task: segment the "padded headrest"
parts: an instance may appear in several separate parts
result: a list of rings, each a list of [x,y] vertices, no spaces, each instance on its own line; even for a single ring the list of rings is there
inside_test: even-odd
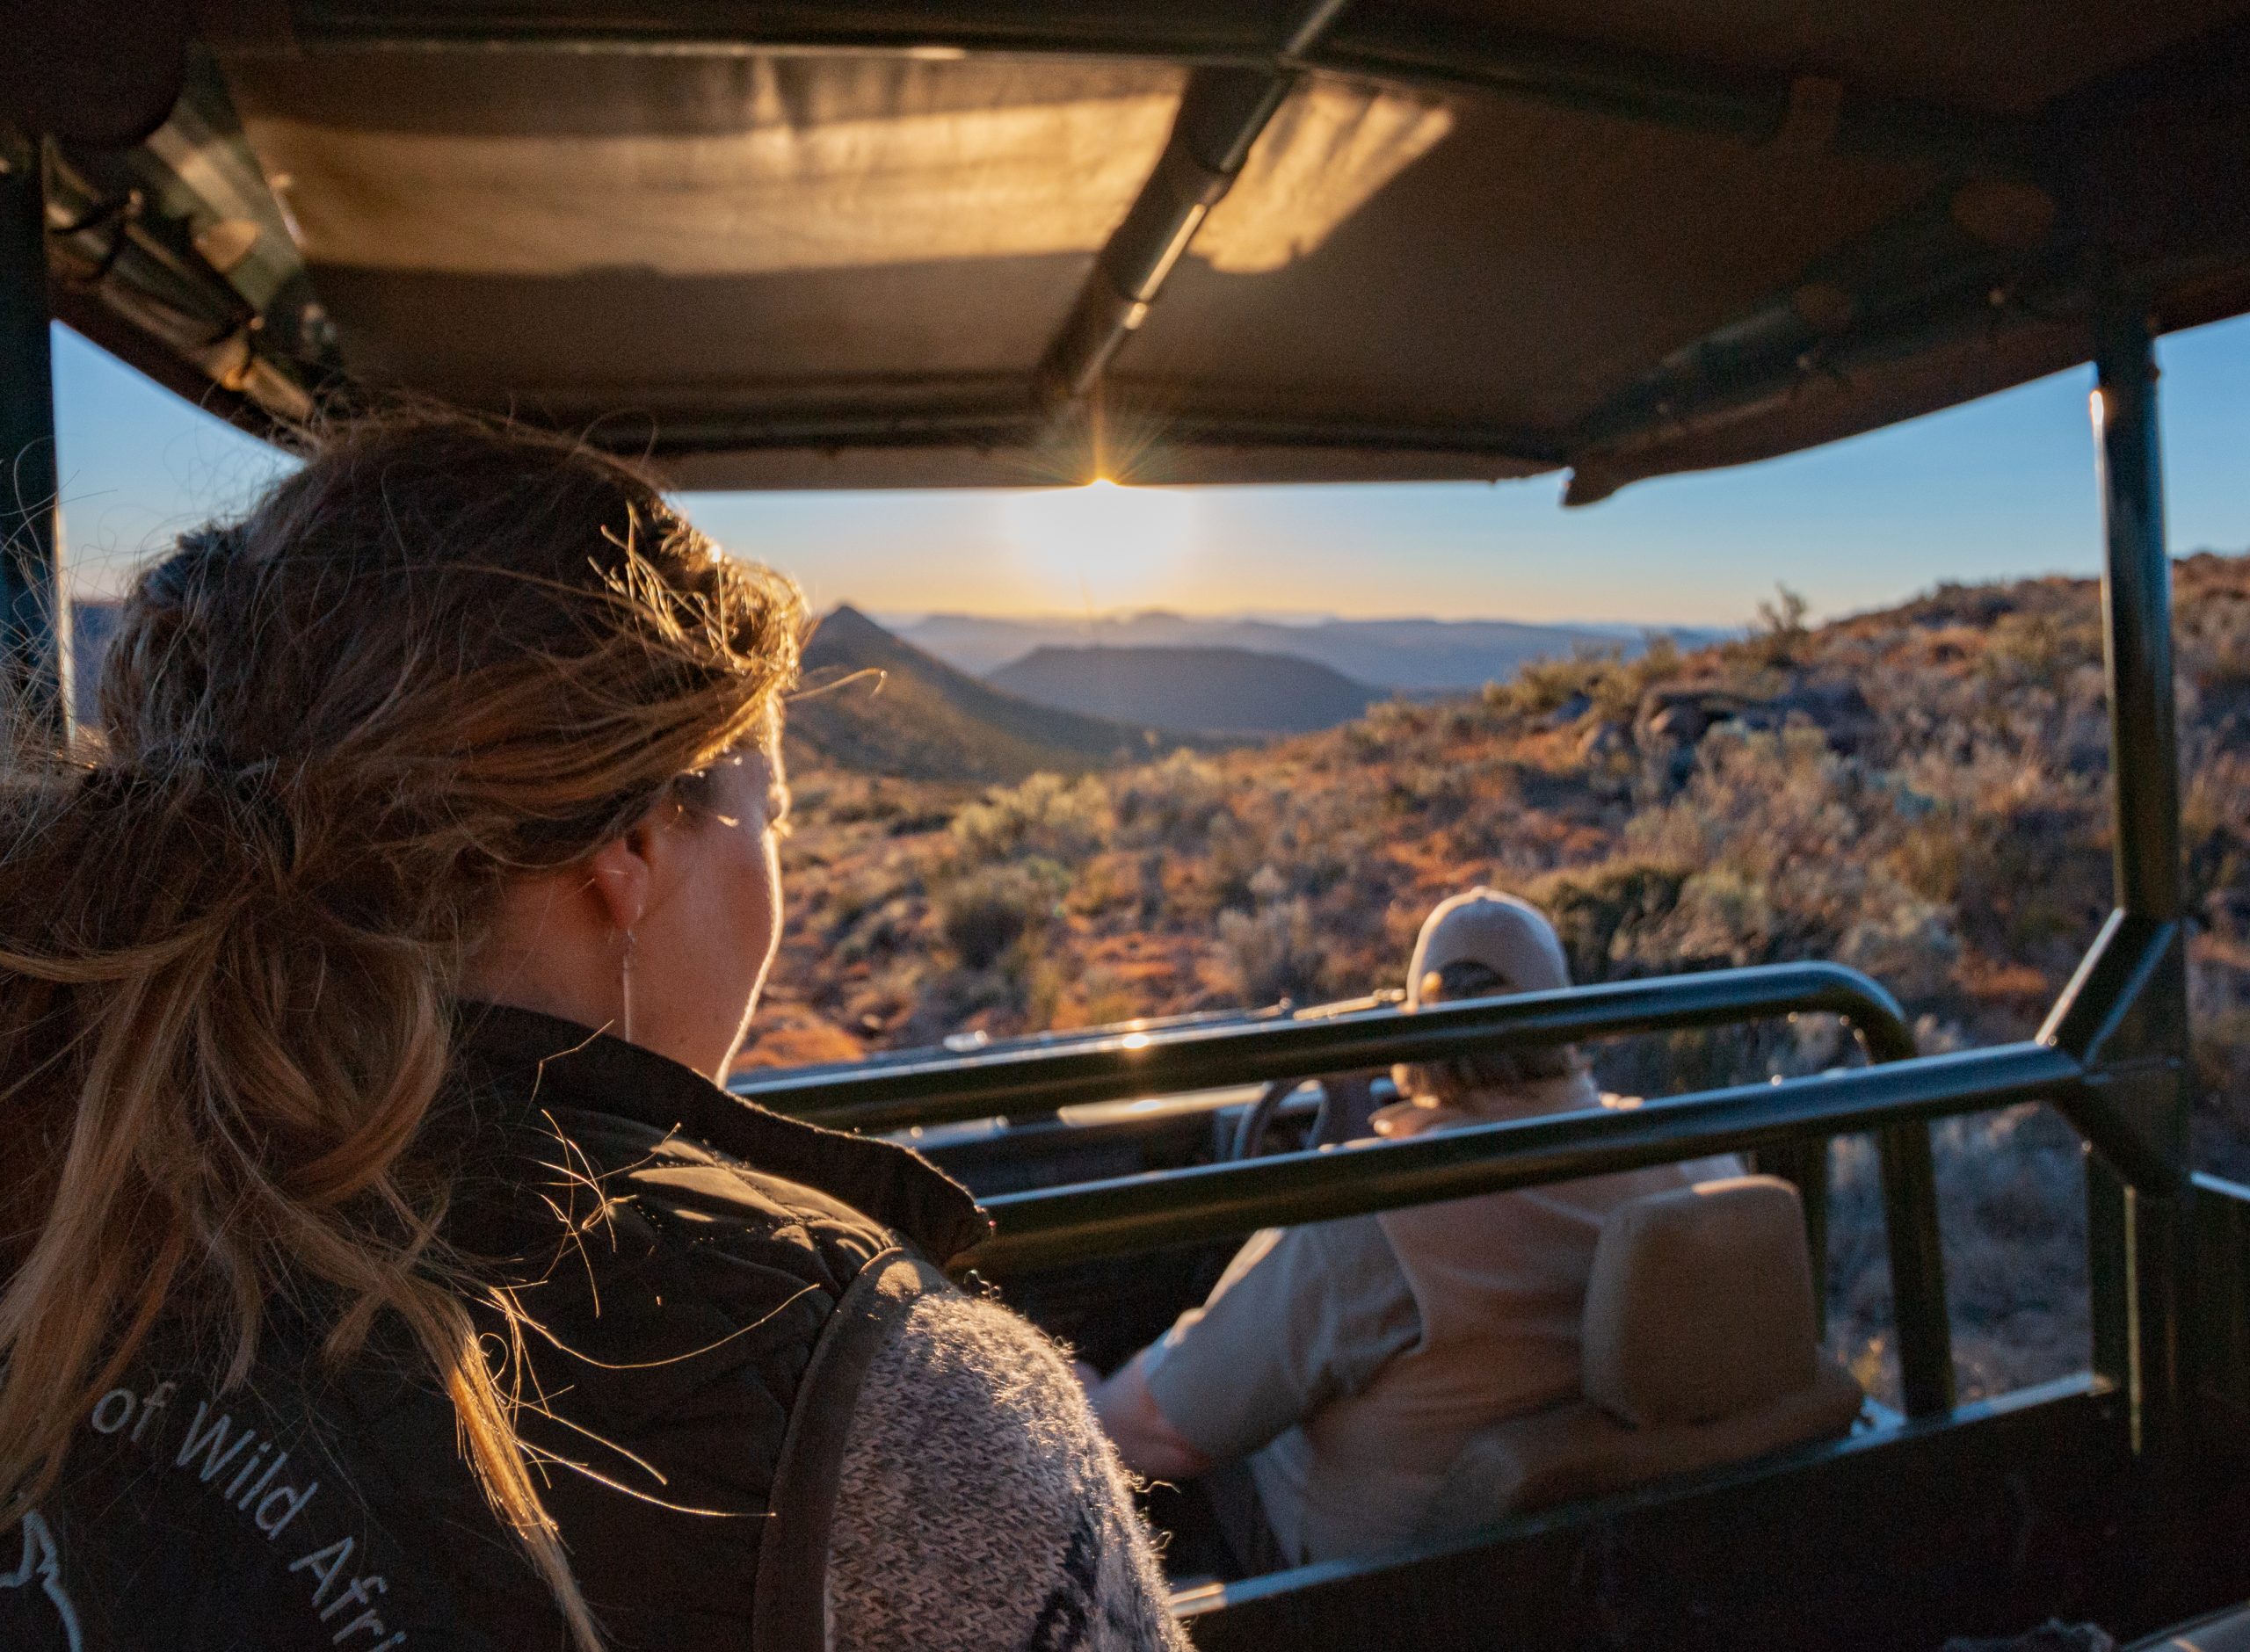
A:
[[[1770,1177],[1746,1177],[1645,1196],[1616,1207],[1603,1222],[1586,1296],[1584,1319],[1583,1383],[1586,1398],[1637,1429],[1710,1422],[1776,1401],[1812,1383],[1818,1366],[1818,1338],[1808,1249],[1798,1195],[1789,1184]]]

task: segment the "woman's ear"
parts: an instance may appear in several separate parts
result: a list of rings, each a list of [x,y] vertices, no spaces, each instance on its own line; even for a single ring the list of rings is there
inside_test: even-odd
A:
[[[635,927],[645,914],[650,902],[651,874],[646,828],[637,826],[595,851],[587,862],[594,891],[614,929],[629,931]]]

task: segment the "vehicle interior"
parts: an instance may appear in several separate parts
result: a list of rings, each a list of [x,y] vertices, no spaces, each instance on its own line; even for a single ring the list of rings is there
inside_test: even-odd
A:
[[[25,715],[63,719],[48,319],[258,434],[400,394],[550,424],[652,460],[679,488],[813,489],[1503,480],[1561,472],[1573,508],[1645,479],[1792,453],[2089,363],[2102,508],[2116,909],[2034,1040],[1927,1054],[1882,982],[1818,960],[1403,1009],[1393,995],[915,1050],[744,1076],[743,1096],[838,1128],[896,1134],[969,1183],[996,1221],[973,1272],[1106,1370],[1198,1301],[1250,1231],[1739,1151],[1766,1174],[1709,1199],[1629,1206],[1601,1236],[1584,1402],[1477,1439],[1447,1482],[1451,1533],[1390,1552],[1240,1578],[1174,1576],[1199,1648],[1926,1647],[2068,1619],[2152,1644],[2233,1645],[2199,1621],[2250,1598],[2250,1190],[2193,1171],[2175,713],[2154,339],[2250,309],[2250,6],[2242,0],[1611,4],[1609,0],[939,0],[911,6],[842,0],[163,0],[132,8],[72,0],[0,86],[0,446],[18,466],[6,539],[6,666]],[[2077,1376],[1991,1399],[1958,1399],[1929,1135],[1934,1122],[2037,1100],[2067,1120],[2087,1152],[2094,1359]],[[1845,1018],[1858,1050],[1833,1071],[1331,1151],[1361,1134],[1391,1063],[1819,1014]],[[1899,1379],[1895,1407],[1873,1402],[1818,1351],[1830,1142],[1864,1133],[1878,1142]],[[1692,1345],[1664,1308],[1717,1279],[1760,1282],[1724,1303],[1723,1346]],[[1722,1395],[1684,1392],[1687,1370],[1721,1372]]]

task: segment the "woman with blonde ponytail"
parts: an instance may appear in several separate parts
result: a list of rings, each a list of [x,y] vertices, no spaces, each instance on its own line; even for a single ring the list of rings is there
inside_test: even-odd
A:
[[[983,1231],[969,1196],[907,1151],[767,1115],[721,1090],[772,958],[780,916],[775,842],[787,809],[777,735],[803,625],[797,593],[777,576],[716,556],[637,471],[577,446],[465,421],[421,419],[340,431],[238,522],[192,533],[138,581],[107,662],[98,740],[79,754],[12,750],[0,813],[0,1645],[11,1652],[424,1652],[427,1648],[1178,1648],[1121,1473],[1055,1350],[1022,1322],[947,1286],[937,1270]]]

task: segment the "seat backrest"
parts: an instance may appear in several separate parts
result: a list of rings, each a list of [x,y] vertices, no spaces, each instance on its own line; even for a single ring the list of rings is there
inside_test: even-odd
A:
[[[1494,1424],[1471,1438],[1444,1476],[1420,1524],[1423,1536],[1455,1534],[1504,1517],[1740,1461],[1848,1431],[1863,1402],[1859,1386],[1820,1351],[1801,1206],[1794,1188],[1773,1177],[1749,1176],[1645,1196],[1615,1208],[1604,1221],[1582,1315],[1582,1399]]]
[[[1600,1234],[1584,1308],[1582,1387],[1586,1398],[1630,1426],[1644,1429],[1714,1421],[1778,1401],[1811,1385],[1816,1374],[1818,1343],[1810,1263],[1800,1202],[1794,1187],[1775,1177],[1753,1175],[1649,1195],[1620,1206],[1607,1217]]]

